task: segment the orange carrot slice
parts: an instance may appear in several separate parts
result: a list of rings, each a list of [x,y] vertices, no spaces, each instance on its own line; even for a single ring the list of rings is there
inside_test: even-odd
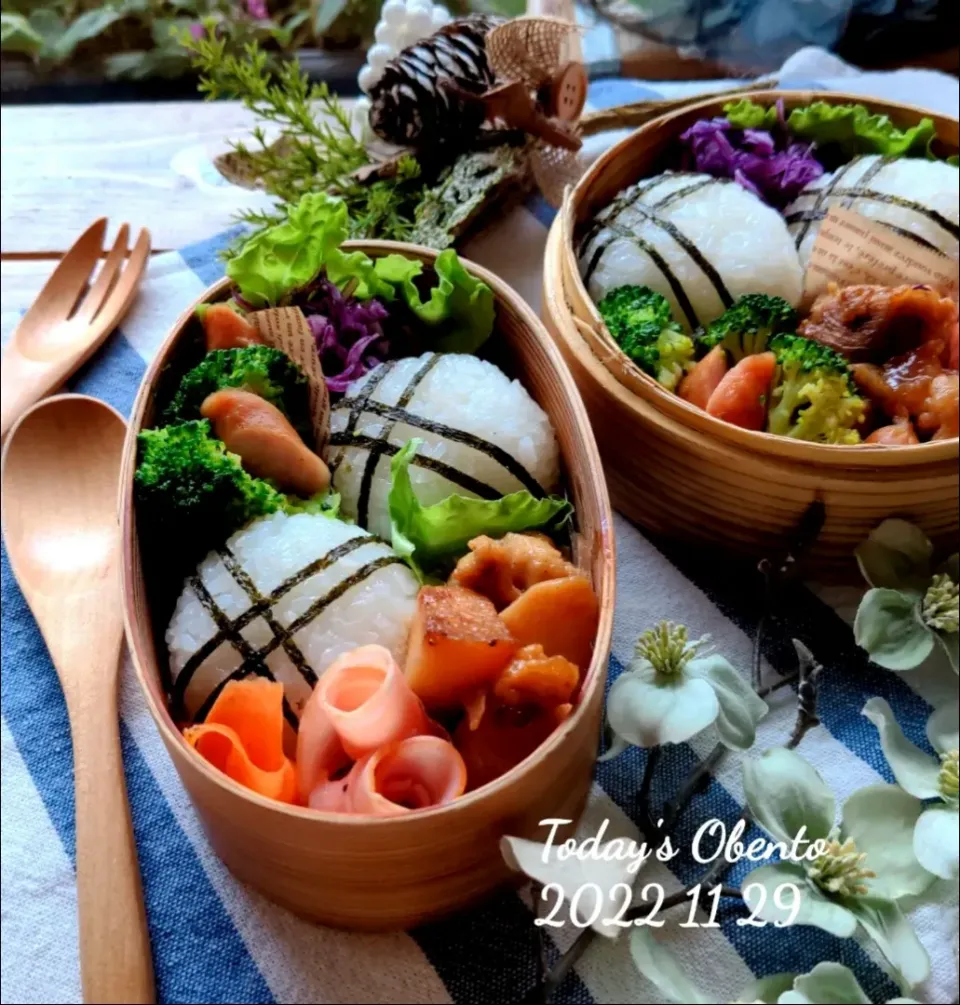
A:
[[[264,344],[264,340],[260,335],[256,327],[246,318],[225,303],[207,305],[202,312],[202,322],[205,334],[207,351],[244,347],[253,345]]]
[[[235,781],[264,796],[284,802],[294,802],[296,797],[296,781],[293,763],[283,754],[283,684],[265,679],[254,678],[228,682],[212,707],[204,723],[184,729],[184,736],[187,742],[212,764]]]
[[[774,353],[768,352],[745,357],[725,374],[711,395],[705,410],[715,417],[745,429],[760,430],[764,427],[772,380],[777,366]]]
[[[706,409],[708,401],[728,370],[726,351],[718,344],[706,354],[682,379],[677,389],[678,396],[702,409]]]

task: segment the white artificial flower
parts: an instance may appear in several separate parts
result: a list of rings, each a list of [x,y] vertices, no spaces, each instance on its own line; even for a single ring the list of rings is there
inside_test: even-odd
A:
[[[899,786],[919,804],[919,812],[913,832],[913,850],[918,860],[930,873],[945,879],[956,879],[960,873],[960,799],[958,795],[958,748],[960,744],[960,713],[954,701],[931,713],[926,730],[929,741],[938,756],[927,755],[907,739],[897,722],[888,703],[883,698],[873,697],[863,708],[863,714],[877,727],[883,752]]]
[[[817,771],[801,756],[788,748],[772,748],[756,759],[743,762],[744,795],[751,814],[776,840],[792,845],[802,834],[808,851],[812,842],[820,842],[818,853],[801,861],[787,860],[755,869],[742,881],[745,903],[766,921],[813,925],[842,938],[851,938],[860,926],[874,941],[883,954],[911,986],[929,977],[929,957],[897,903],[902,897],[918,895],[930,886],[934,878],[918,861],[913,850],[913,832],[923,805],[896,786],[884,784],[868,786],[851,794],[843,805],[839,825],[835,824],[836,808],[834,796]],[[800,892],[799,910],[778,906],[776,889],[792,883]]]
[[[686,628],[665,621],[639,636],[633,661],[612,685],[607,701],[607,720],[614,734],[614,743],[602,759],[610,759],[630,745],[647,748],[666,743],[682,743],[716,722],[721,742],[731,749],[746,750],[754,743],[757,722],[767,713],[767,706],[725,658],[702,650],[706,639],[688,641]]]

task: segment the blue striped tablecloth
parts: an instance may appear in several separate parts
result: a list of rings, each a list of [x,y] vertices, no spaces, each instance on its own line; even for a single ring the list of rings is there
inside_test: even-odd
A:
[[[143,880],[160,1002],[501,1003],[515,1000],[534,981],[536,941],[529,902],[510,890],[471,912],[406,933],[362,936],[311,926],[235,881],[210,850],[127,667],[123,679],[121,737]],[[65,708],[53,667],[3,554],[2,571],[2,1002],[79,1002],[80,994],[75,888],[72,760]],[[859,713],[867,698],[879,694],[889,700],[909,738],[928,750],[923,727],[933,704],[956,696],[956,677],[932,667],[901,677],[872,667],[854,645],[848,621],[856,595],[802,589],[795,601],[792,633],[806,642],[826,666],[820,706],[824,724],[806,737],[801,750],[833,787],[839,803],[857,787],[893,778],[877,746],[875,729]],[[687,624],[695,637],[707,632],[736,665],[747,669],[757,614],[754,576],[735,567],[705,566],[693,556],[657,546],[618,517],[619,572],[611,678],[621,672],[637,633],[663,617]],[[736,1000],[751,976],[786,970],[805,971],[824,959],[849,964],[875,1002],[896,994],[873,949],[806,927],[781,930],[737,927],[730,912],[719,930],[682,930],[670,919],[659,934],[684,960],[689,974],[721,1002]],[[139,300],[119,330],[72,384],[74,390],[97,395],[127,414],[146,366],[179,311],[223,272],[215,254],[226,239],[222,236],[152,260]],[[536,304],[549,207],[535,201],[473,242],[466,254],[493,266]],[[559,989],[558,1002],[654,1002],[661,999],[631,964],[626,941],[598,940]],[[945,888],[937,906],[927,901],[910,915],[933,961],[933,977],[917,996],[928,1002],[951,1002],[956,995],[956,893]],[[584,829],[590,833],[607,817],[613,833],[636,836],[632,813],[645,755],[635,750],[599,767]],[[697,823],[714,816],[733,824],[744,801],[737,758],[731,756],[718,770],[681,822],[677,841],[688,850]],[[661,804],[715,741],[709,733],[665,751],[652,795]],[[794,717],[794,696],[789,690],[775,695],[758,735],[756,750],[783,743]],[[657,91],[675,94],[679,86],[607,81],[593,85],[592,104],[607,106]],[[649,866],[644,874],[673,891],[694,880],[702,868],[686,852],[667,865]],[[776,634],[766,649],[767,673],[793,669],[790,645]],[[956,109],[956,84],[951,93],[917,95],[917,102]],[[902,77],[870,86],[905,99]],[[746,867],[732,869],[728,882],[740,883]],[[841,82],[864,88],[862,77]]]

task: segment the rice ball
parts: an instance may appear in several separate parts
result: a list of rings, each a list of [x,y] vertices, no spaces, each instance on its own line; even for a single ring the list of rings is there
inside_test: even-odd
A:
[[[257,519],[230,537],[223,548],[210,552],[184,586],[166,632],[174,712],[192,720],[203,717],[226,680],[255,674],[268,675],[284,684],[287,716],[297,718],[317,679],[336,657],[362,644],[379,643],[402,660],[418,591],[416,577],[391,549],[359,527],[317,513],[289,515],[280,512]]]
[[[903,157],[889,161],[876,154],[857,158],[809,184],[783,212],[805,269],[822,220],[832,206],[850,209],[955,259],[960,255],[959,239],[958,173],[956,168],[942,161]]]
[[[345,397],[332,409],[327,460],[332,472],[333,488],[341,494],[342,512],[379,536],[390,539],[388,504],[391,458],[414,436],[424,440],[409,470],[419,501],[428,506],[454,494],[492,499],[524,488],[539,496],[554,491],[559,485],[559,448],[549,418],[518,380],[510,380],[497,366],[471,355],[426,353],[421,356],[388,361],[350,385]]]
[[[750,292],[780,296],[796,307],[801,297],[803,272],[785,221],[779,213],[736,182],[696,173],[666,172],[626,188],[596,216],[581,239],[578,252],[581,275],[594,302],[621,285],[646,285],[668,299],[674,318],[688,332],[718,317],[733,301]]]

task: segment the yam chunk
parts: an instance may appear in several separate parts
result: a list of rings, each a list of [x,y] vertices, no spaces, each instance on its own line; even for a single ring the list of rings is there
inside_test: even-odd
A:
[[[501,612],[501,619],[521,647],[539,643],[547,656],[562,656],[584,671],[589,666],[599,618],[599,604],[592,586],[585,576],[575,575],[534,584]]]
[[[410,687],[429,708],[453,708],[494,681],[502,670],[510,661],[519,647],[489,599],[469,590],[454,586],[422,587],[417,598],[417,609],[410,633],[405,672]]]

